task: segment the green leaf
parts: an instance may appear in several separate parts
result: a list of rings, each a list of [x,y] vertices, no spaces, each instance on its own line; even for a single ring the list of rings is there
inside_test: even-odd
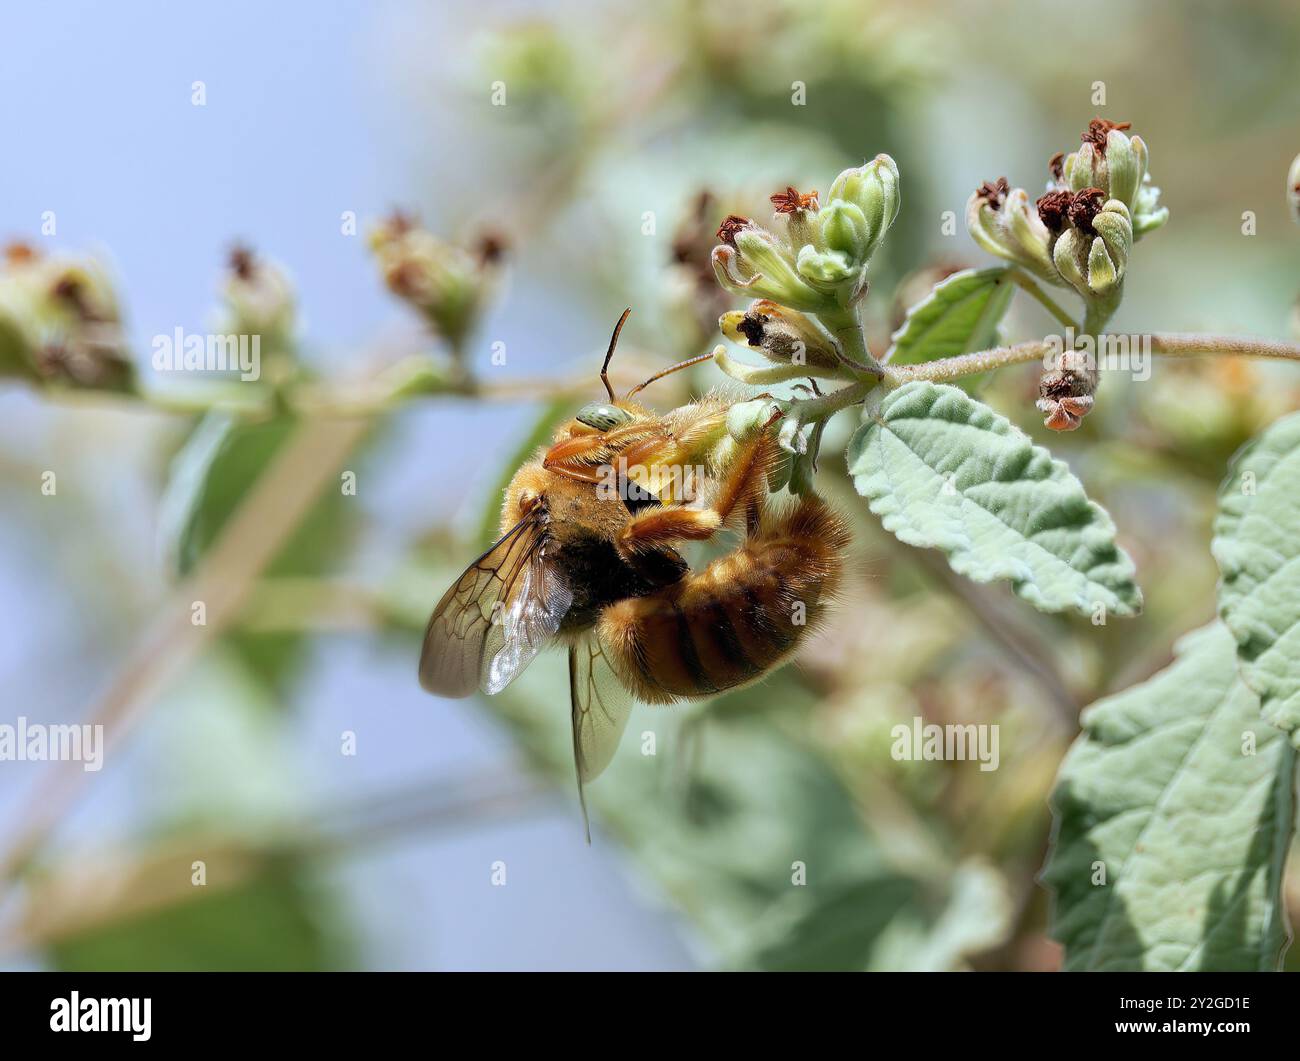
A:
[[[888,394],[848,443],[848,464],[855,486],[888,530],[909,545],[943,550],[953,570],[977,581],[1010,580],[1016,593],[1043,611],[1073,610],[1094,617],[1103,606],[1107,615],[1130,616],[1141,610],[1141,593],[1135,582],[1133,561],[1115,544],[1115,526],[1105,511],[1087,498],[1082,486],[1066,467],[996,412],[954,387],[915,380]]]
[[[1052,800],[1055,817],[1054,844],[1042,879],[1056,894],[1050,933],[1066,947],[1065,968],[1074,970],[1275,970],[1286,935],[1280,878],[1294,827],[1293,780],[1295,753],[1281,733],[1259,720],[1256,696],[1237,677],[1234,638],[1216,622],[1181,639],[1174,663],[1149,681],[1092,705],[1082,716],[1083,731],[1063,763]]]
[[[1300,441],[1300,414],[1293,414],[1272,425],[1234,458],[1229,476],[1221,488],[1213,548],[1222,576],[1219,599],[1220,615],[1236,640],[1243,680],[1259,696],[1263,718],[1287,732],[1300,748]]]
[[[892,345],[886,359],[892,364],[916,364],[994,346],[997,328],[1010,302],[1015,286],[1007,277],[1008,266],[964,270],[948,277],[935,286],[927,297],[909,309],[902,325],[892,336]]]

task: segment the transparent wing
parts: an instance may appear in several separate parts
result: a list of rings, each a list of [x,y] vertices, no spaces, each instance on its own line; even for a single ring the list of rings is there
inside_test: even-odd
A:
[[[520,521],[461,575],[436,606],[426,628],[419,668],[420,682],[426,690],[442,696],[462,697],[477,689],[496,693],[515,678],[555,633],[573,598],[566,585],[545,563],[543,527],[531,516]]]
[[[487,667],[479,685],[485,693],[494,694],[503,690],[554,637],[573,600],[572,591],[553,566],[545,562],[544,546],[534,551],[522,570],[517,588],[512,591],[498,623],[488,633],[485,654]]]
[[[594,634],[589,634],[570,647],[569,663],[573,740],[578,786],[588,843],[590,836],[583,786],[601,773],[612,759],[627,723],[634,702],[631,694],[618,677],[605,653],[604,646]]]

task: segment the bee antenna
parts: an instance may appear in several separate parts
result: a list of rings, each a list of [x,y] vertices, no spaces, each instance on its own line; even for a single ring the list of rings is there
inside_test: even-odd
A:
[[[623,326],[631,311],[630,307],[624,311],[616,325],[611,338],[600,374],[600,378],[606,389],[611,402],[616,400],[616,395],[608,379],[607,370],[615,350]]]
[[[711,351],[680,362],[654,375],[642,383],[633,388],[625,395],[625,399],[637,393],[656,381],[676,372],[713,358],[715,353]]]

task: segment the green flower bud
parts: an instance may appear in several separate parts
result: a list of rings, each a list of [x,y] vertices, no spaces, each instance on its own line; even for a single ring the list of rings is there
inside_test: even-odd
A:
[[[832,220],[836,227],[851,226],[853,230],[851,241],[853,265],[865,265],[897,216],[900,207],[899,170],[893,159],[885,154],[881,154],[863,166],[844,170],[831,185],[826,206],[821,213],[823,237],[828,246],[850,254],[849,246],[843,244],[843,233],[838,236],[842,243],[832,243],[826,228],[827,221]],[[835,211],[837,201],[855,207],[856,211]]]
[[[1027,194],[1022,188],[1010,189],[1004,177],[995,182],[986,182],[969,199],[966,213],[968,230],[977,244],[990,253],[1021,266],[1041,279],[1054,284],[1061,284],[1061,279],[1051,260],[1051,234],[1036,210],[1031,207]]]
[[[1106,294],[1113,288],[1120,278],[1119,268],[1108,252],[1102,239],[1098,237],[1093,240],[1088,257],[1088,285],[1095,294]]]
[[[727,411],[726,426],[729,437],[737,442],[744,442],[756,432],[771,423],[775,413],[784,411],[788,406],[789,402],[768,398],[763,398],[735,404]]]
[[[788,485],[790,492],[797,495],[806,495],[814,492],[818,455],[825,423],[819,422],[805,429],[806,436],[802,440],[802,451],[788,455],[790,470]]]
[[[1092,226],[1104,243],[1105,250],[1120,272],[1126,268],[1134,237],[1130,213],[1120,200],[1111,199],[1105,203],[1102,210],[1093,217]]]
[[[108,274],[92,259],[46,258],[23,244],[9,247],[0,274],[0,375],[83,389],[131,392],[136,388],[135,368],[128,354],[116,297]]]
[[[789,406],[789,402],[776,399],[758,399],[733,405],[728,411],[726,422],[727,434],[720,442],[715,452],[715,459],[724,466],[736,453],[740,444],[752,437],[754,433],[769,426],[777,412],[784,412]],[[769,492],[774,493],[784,488],[790,480],[791,461],[788,453],[782,452],[778,461],[769,469],[767,477]]]
[[[443,242],[400,212],[370,232],[369,240],[389,289],[424,315],[434,330],[447,339],[453,350],[458,350],[478,320],[495,287],[503,250],[502,240],[492,234],[484,235],[472,251]]]
[[[797,268],[800,275],[813,283],[834,286],[855,279],[861,270],[848,255],[837,250],[819,251],[811,245],[805,245],[798,251]]]
[[[33,381],[40,378],[35,365],[35,352],[39,344],[35,326],[37,289],[21,275],[23,269],[13,263],[0,274],[0,377],[15,377]]]
[[[1138,193],[1136,205],[1133,214],[1133,227],[1135,239],[1164,225],[1169,217],[1169,209],[1158,205],[1160,189],[1150,183],[1150,177],[1146,176]]]
[[[1159,189],[1150,184],[1148,172],[1149,150],[1140,136],[1126,134],[1130,123],[1115,123],[1095,117],[1082,137],[1081,148],[1062,159],[1058,188],[1077,193],[1093,188],[1100,189],[1106,199],[1119,201],[1130,211],[1135,238],[1164,224],[1169,212],[1158,205]]]
[[[1108,200],[1100,210],[1095,210],[1099,192],[1089,196],[1086,192],[1076,197],[1069,214],[1071,225],[1062,232],[1053,249],[1054,262],[1061,276],[1086,299],[1110,298],[1116,296],[1125,271],[1133,239],[1131,220],[1127,208],[1118,200]]]
[[[820,214],[822,238],[827,248],[840,252],[854,260],[865,261],[868,249],[868,226],[866,218],[861,209],[855,204],[836,199]]]
[[[228,271],[222,286],[222,294],[229,312],[228,330],[234,333],[261,335],[263,344],[283,345],[294,330],[296,318],[296,297],[285,270],[276,263],[256,257],[245,247],[236,247],[231,253]]]
[[[718,232],[725,242],[713,249],[712,261],[718,281],[724,288],[736,294],[758,296],[798,310],[816,312],[834,304],[833,297],[813,286],[796,270],[788,248],[779,242],[772,234],[742,218],[729,218]]]

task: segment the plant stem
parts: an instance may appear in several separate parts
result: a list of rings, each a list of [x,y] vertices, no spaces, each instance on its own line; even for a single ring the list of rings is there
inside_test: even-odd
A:
[[[852,307],[825,311],[817,314],[818,318],[839,344],[851,367],[860,368],[879,378],[883,372],[881,365],[868,349],[860,317],[859,303],[855,303]]]
[[[944,382],[1008,366],[1041,360],[1046,353],[1056,350],[1056,345],[1046,340],[1039,340],[908,366],[888,366],[885,371],[884,385],[891,389],[913,380]],[[1171,333],[1153,333],[1140,338],[1149,339],[1151,354],[1170,357],[1220,356],[1284,360],[1300,362],[1300,344],[1271,340],[1229,336]]]
[[[886,366],[884,384],[890,390],[914,380],[928,380],[934,382],[945,382],[1008,366],[1042,360],[1046,353],[1057,347],[1045,340],[1036,340],[1019,344],[970,353],[914,365]]]
[[[1077,333],[1080,329],[1078,323],[1030,277],[1021,270],[1012,268],[1009,275],[1012,280],[1038,302],[1059,322],[1066,328],[1072,328]]]
[[[1157,355],[1171,357],[1222,356],[1300,361],[1300,345],[1281,341],[1230,336],[1172,333],[1155,333],[1150,335],[1151,352]]]

